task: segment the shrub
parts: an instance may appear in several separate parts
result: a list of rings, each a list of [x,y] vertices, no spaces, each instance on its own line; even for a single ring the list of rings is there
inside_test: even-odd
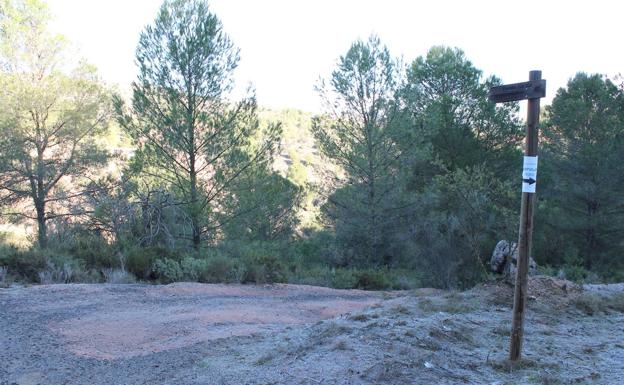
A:
[[[378,290],[389,289],[393,287],[392,283],[387,274],[385,270],[369,270],[355,271],[356,284],[355,287],[359,289],[368,290]]]
[[[167,258],[157,259],[154,264],[153,271],[158,279],[162,282],[169,283],[181,280],[183,276],[183,272],[181,267],[179,263],[173,259]]]
[[[10,283],[8,277],[8,271],[7,267],[3,266],[0,266],[0,288],[2,288],[10,286]]]
[[[242,283],[257,283],[261,284],[265,283],[286,282],[287,280],[285,265],[276,257],[271,255],[260,256],[248,257],[244,259],[244,273],[242,279]]]
[[[154,273],[153,269],[155,262],[159,259],[167,258],[177,262],[180,258],[176,251],[160,246],[151,246],[147,247],[132,247],[124,254],[126,254],[125,258],[126,270],[134,275],[139,279],[144,279],[146,280],[154,278]]]
[[[352,270],[339,268],[334,270],[332,276],[331,287],[339,289],[350,289],[358,287],[359,280],[357,274]]]
[[[603,313],[607,314],[612,311],[624,313],[624,293],[616,293],[605,295],[589,292],[584,292],[574,300],[575,307],[590,316],[591,316]]]
[[[23,251],[13,246],[8,246],[4,245],[0,247],[0,266],[5,266],[8,273],[18,278],[20,278],[30,282],[38,282],[38,272],[42,270],[46,267],[46,260],[42,253],[33,250]]]
[[[87,269],[94,269],[109,268],[120,264],[115,252],[115,248],[108,243],[103,237],[81,233],[76,234],[70,241],[68,245],[59,245],[58,250],[69,255],[74,259],[80,261],[83,266]]]
[[[289,280],[288,278],[289,283],[319,286],[332,286],[332,270],[328,266],[320,265],[309,268],[303,268],[300,263],[296,262],[289,266]]]
[[[200,278],[202,282],[210,283],[223,282],[242,282],[245,268],[235,259],[220,255],[216,255],[207,259],[207,265],[203,275]]]
[[[83,267],[82,262],[61,254],[52,253],[46,257],[45,268],[38,272],[39,283],[44,284],[69,283],[72,282],[93,282],[91,275]],[[94,281],[100,281],[97,277]]]
[[[564,265],[561,270],[563,274],[563,278],[578,283],[584,283],[590,275],[590,272],[581,266],[577,265]]]
[[[182,275],[183,279],[189,281],[198,282],[207,269],[207,261],[199,259],[190,257],[186,257],[180,262],[180,266],[182,271]]]
[[[206,283],[241,282],[242,276],[240,263],[236,259],[217,254],[209,256],[203,259],[191,257],[184,258],[180,263],[182,271],[182,275],[185,280]]]
[[[122,269],[106,268],[101,270],[104,277],[106,283],[115,284],[127,284],[136,282],[136,278],[130,273]]]

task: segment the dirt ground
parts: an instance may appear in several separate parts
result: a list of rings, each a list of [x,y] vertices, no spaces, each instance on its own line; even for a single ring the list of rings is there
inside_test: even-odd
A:
[[[143,285],[52,285],[0,289],[0,384],[258,384],[510,384],[624,384],[624,285],[582,287],[550,278],[532,278],[530,283],[525,335],[524,360],[513,366],[506,361],[513,289],[504,283],[490,283],[462,293],[425,289],[409,292],[370,292],[291,285],[253,286],[180,283],[165,286]]]

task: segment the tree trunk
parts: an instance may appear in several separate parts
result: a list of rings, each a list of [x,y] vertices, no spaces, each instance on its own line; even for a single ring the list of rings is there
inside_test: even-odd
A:
[[[37,218],[38,230],[38,244],[41,249],[47,249],[48,243],[46,223],[45,210],[45,202],[41,200],[38,200],[35,205],[36,207]]]
[[[36,209],[38,228],[38,241],[40,249],[47,249],[48,243],[46,224],[46,213],[45,208],[47,191],[44,183],[46,171],[43,154],[44,150],[42,146],[37,146],[37,157],[36,182],[36,188],[33,188],[32,192]]]
[[[191,195],[191,215],[192,237],[193,247],[196,251],[200,251],[201,235],[201,231],[199,221],[198,199],[197,182],[197,176],[194,169],[195,167],[194,157],[192,157],[191,166],[190,179],[191,187],[190,191]]]

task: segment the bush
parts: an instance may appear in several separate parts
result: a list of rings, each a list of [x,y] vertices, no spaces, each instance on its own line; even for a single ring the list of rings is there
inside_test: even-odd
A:
[[[103,277],[106,283],[115,284],[127,284],[136,282],[136,278],[130,273],[122,269],[106,268],[102,270]]]
[[[186,257],[180,262],[180,266],[182,271],[182,276],[184,280],[195,282],[199,282],[201,277],[205,272],[207,268],[207,261],[190,257]]]
[[[8,268],[4,266],[0,266],[0,288],[5,288],[10,286],[10,282],[8,274]]]
[[[218,254],[203,258],[185,257],[180,263],[183,279],[189,281],[207,283],[241,282],[242,276],[242,268],[239,262],[231,258]]]
[[[208,283],[227,282],[234,282],[239,283],[243,280],[244,272],[244,267],[235,259],[220,255],[216,255],[208,258],[206,261],[206,268],[202,276],[200,276],[200,281]]]
[[[289,278],[289,282],[299,284],[330,287],[341,289],[349,289],[354,288],[357,282],[351,270],[342,268],[332,268],[326,265],[318,265],[307,268],[303,268],[295,264],[291,266],[292,273]]]
[[[38,272],[38,279],[39,283],[46,284],[69,283],[76,282],[91,283],[100,282],[101,278],[100,274],[96,271],[92,269],[86,270],[84,267],[84,262],[65,255],[52,252],[45,252],[49,253],[46,258],[45,268]]]
[[[266,283],[287,282],[286,270],[284,265],[277,257],[270,255],[264,255],[262,256],[258,256],[248,257],[244,259],[244,273],[242,279],[242,283],[253,283],[262,284]]]
[[[56,249],[70,256],[74,259],[80,261],[83,266],[87,269],[97,269],[108,268],[116,266],[120,267],[120,262],[115,252],[115,248],[111,245],[103,238],[99,236],[87,234],[80,232],[70,239],[69,244],[65,245],[58,245]]]
[[[159,246],[150,246],[148,247],[131,247],[125,254],[125,258],[126,270],[131,273],[139,279],[143,279],[147,280],[155,278],[153,268],[157,259],[170,259],[176,261],[176,262],[180,260],[179,255],[173,250]]]
[[[46,260],[42,253],[33,250],[25,251],[20,250],[16,247],[2,245],[4,246],[0,246],[0,266],[5,266],[7,269],[7,273],[30,282],[38,282],[38,273],[46,267]]]
[[[617,293],[606,295],[602,295],[597,293],[585,292],[575,299],[574,303],[575,307],[590,316],[597,315],[602,313],[607,314],[611,312],[620,312],[624,313],[624,293]]]
[[[177,261],[167,258],[162,259],[157,259],[154,264],[153,271],[159,280],[164,283],[169,283],[181,280],[183,277],[183,273],[180,265]]]
[[[568,280],[579,283],[584,283],[590,275],[590,272],[581,266],[577,265],[564,265],[561,270],[563,277]]]
[[[334,269],[332,276],[331,287],[339,289],[350,289],[358,287],[358,279],[357,274],[353,270],[347,269]]]
[[[293,248],[294,253],[301,257],[301,266],[313,268],[312,267],[320,265],[327,265],[331,267],[336,267],[344,265],[344,258],[338,255],[335,246],[335,238],[329,231],[317,231],[309,230],[310,235],[297,241]]]
[[[385,270],[365,270],[361,271],[356,271],[355,274],[356,283],[355,287],[359,289],[368,290],[378,290],[391,289],[393,285],[387,274]]]

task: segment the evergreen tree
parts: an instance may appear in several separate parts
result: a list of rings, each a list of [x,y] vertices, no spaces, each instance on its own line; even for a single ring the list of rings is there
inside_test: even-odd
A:
[[[425,280],[436,287],[467,287],[484,277],[484,260],[488,258],[496,241],[516,235],[516,200],[509,182],[514,180],[520,160],[519,146],[522,135],[522,127],[517,116],[518,104],[495,105],[487,100],[489,88],[500,83],[495,77],[483,79],[482,73],[467,59],[461,50],[444,47],[432,47],[426,56],[417,58],[407,70],[407,81],[401,92],[402,101],[411,116],[411,129],[418,152],[413,147],[405,151],[413,154],[410,173],[405,177],[409,186],[409,192],[417,202],[413,210],[404,211],[404,220],[407,230],[403,238],[410,246],[412,260],[416,268],[427,273]]]
[[[335,227],[341,251],[350,260],[356,259],[361,262],[380,264],[392,256],[391,248],[395,222],[402,209],[402,182],[399,177],[399,168],[407,155],[397,143],[406,139],[405,117],[396,97],[400,84],[399,64],[391,57],[386,47],[382,46],[377,37],[371,37],[367,42],[357,41],[339,61],[338,67],[333,73],[328,88],[323,83],[319,89],[328,109],[326,116],[316,117],[313,122],[313,132],[323,155],[341,167],[344,172],[344,176],[332,176],[327,181],[334,189],[324,208],[325,214],[331,225]]]
[[[544,185],[539,214],[549,227],[551,237],[540,249],[549,254],[548,261],[580,264],[587,269],[604,270],[624,264],[624,245],[621,240],[624,233],[624,176],[621,169],[624,162],[624,93],[610,80],[597,75],[579,73],[569,81],[567,87],[558,90],[552,104],[547,110],[547,123],[544,129],[544,163],[549,169],[549,183]]]
[[[142,174],[151,178],[157,183],[172,189],[179,197],[190,218],[192,232],[190,239],[197,250],[210,231],[220,227],[215,221],[223,199],[228,199],[229,188],[246,169],[260,163],[270,162],[272,153],[279,141],[279,126],[273,125],[260,133],[255,96],[250,96],[236,103],[229,102],[227,96],[232,87],[232,74],[239,60],[238,51],[223,31],[221,22],[209,10],[207,3],[201,0],[165,0],[153,25],[146,27],[141,35],[136,54],[140,72],[138,79],[133,85],[133,96],[131,114],[125,114],[120,99],[116,103],[122,125],[136,141],[139,149],[135,160],[141,167]]]
[[[303,198],[303,189],[282,176],[264,167],[254,167],[246,170],[230,189],[232,198],[225,202],[223,213],[224,230],[226,239],[233,240],[270,242],[290,239],[298,224],[297,211]]]
[[[98,80],[94,68],[84,63],[74,64],[67,61],[64,55],[65,47],[64,39],[47,31],[49,13],[44,3],[36,0],[1,0],[0,20],[0,203],[11,204],[15,215],[36,220],[38,227],[38,243],[41,248],[47,248],[47,222],[53,219],[83,212],[68,208],[68,204],[85,193],[85,177],[93,176],[95,167],[103,165],[107,159],[105,151],[98,147],[96,138],[106,130],[110,106],[110,96]],[[20,202],[29,202],[28,209],[21,210]],[[73,66],[71,71],[64,70]]]
[[[483,79],[482,73],[468,60],[460,49],[437,46],[430,49],[425,57],[418,57],[407,70],[407,84],[403,91],[404,102],[414,117],[414,128],[423,142],[431,147],[431,154],[436,163],[432,164],[421,164],[421,168],[431,171],[415,170],[417,179],[421,177],[431,177],[433,173],[473,166],[485,163],[494,174],[507,175],[516,170],[514,161],[519,159],[518,147],[522,138],[523,130],[517,115],[518,103],[508,103],[496,105],[486,100],[489,88],[501,82],[494,77]]]

